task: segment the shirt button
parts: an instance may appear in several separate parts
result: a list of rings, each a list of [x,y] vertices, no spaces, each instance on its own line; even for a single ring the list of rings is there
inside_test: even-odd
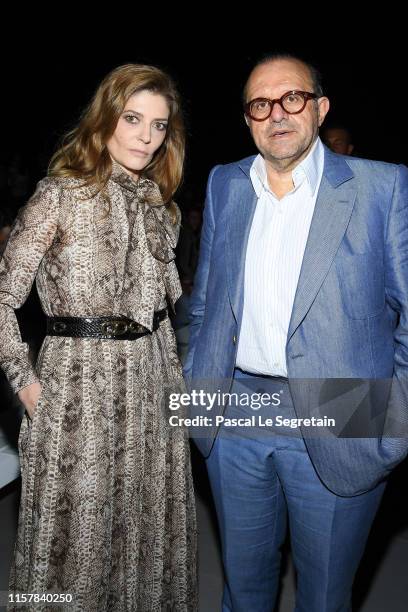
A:
[[[234,335],[232,340],[234,345],[236,344],[236,336]]]

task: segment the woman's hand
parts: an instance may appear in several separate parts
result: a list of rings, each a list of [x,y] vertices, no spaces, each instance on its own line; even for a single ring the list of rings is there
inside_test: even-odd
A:
[[[35,382],[25,387],[18,392],[18,396],[20,400],[24,406],[27,412],[31,420],[41,394],[42,390],[41,384],[39,382]]]

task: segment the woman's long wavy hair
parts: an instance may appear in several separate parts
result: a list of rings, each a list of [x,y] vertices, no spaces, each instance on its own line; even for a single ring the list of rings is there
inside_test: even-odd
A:
[[[51,159],[49,167],[49,176],[82,178],[86,186],[94,186],[97,192],[103,191],[112,171],[111,159],[106,144],[115,131],[119,119],[127,102],[132,95],[144,89],[163,96],[167,101],[169,108],[169,119],[165,140],[149,164],[143,171],[143,175],[158,183],[164,201],[169,209],[173,222],[176,218],[175,207],[171,200],[181,181],[182,177],[185,148],[185,135],[179,97],[172,79],[164,72],[155,66],[132,64],[127,64],[116,68],[107,75],[101,83],[89,105],[82,114],[79,124],[64,136],[61,145]]]

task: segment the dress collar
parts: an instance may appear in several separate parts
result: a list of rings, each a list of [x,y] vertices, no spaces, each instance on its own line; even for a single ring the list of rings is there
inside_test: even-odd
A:
[[[112,167],[111,180],[125,189],[132,192],[141,198],[146,199],[150,206],[159,206],[164,205],[160,190],[157,184],[153,181],[144,176],[142,176],[136,181],[125,171],[121,165],[114,160],[112,160]]]
[[[132,192],[138,200],[143,212],[143,220],[148,248],[153,256],[162,262],[167,263],[175,258],[174,249],[177,243],[180,225],[180,215],[177,208],[177,223],[173,224],[170,218],[167,208],[164,203],[159,187],[155,182],[143,176],[136,182],[116,161],[112,160],[112,169],[111,180],[128,192]],[[123,212],[120,206],[118,206],[119,214]]]

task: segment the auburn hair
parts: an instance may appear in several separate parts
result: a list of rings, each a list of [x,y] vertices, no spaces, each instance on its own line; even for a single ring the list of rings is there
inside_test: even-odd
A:
[[[166,99],[169,109],[169,117],[165,140],[148,165],[143,171],[143,175],[157,183],[173,220],[176,220],[176,210],[172,198],[182,179],[185,148],[185,134],[179,95],[170,76],[155,66],[133,64],[126,64],[113,69],[103,80],[97,89],[90,103],[84,111],[77,126],[63,137],[61,145],[51,159],[49,166],[49,176],[82,178],[86,186],[94,186],[97,193],[103,190],[112,172],[112,163],[106,144],[115,131],[118,121],[129,98],[136,93],[145,90],[161,95]]]

